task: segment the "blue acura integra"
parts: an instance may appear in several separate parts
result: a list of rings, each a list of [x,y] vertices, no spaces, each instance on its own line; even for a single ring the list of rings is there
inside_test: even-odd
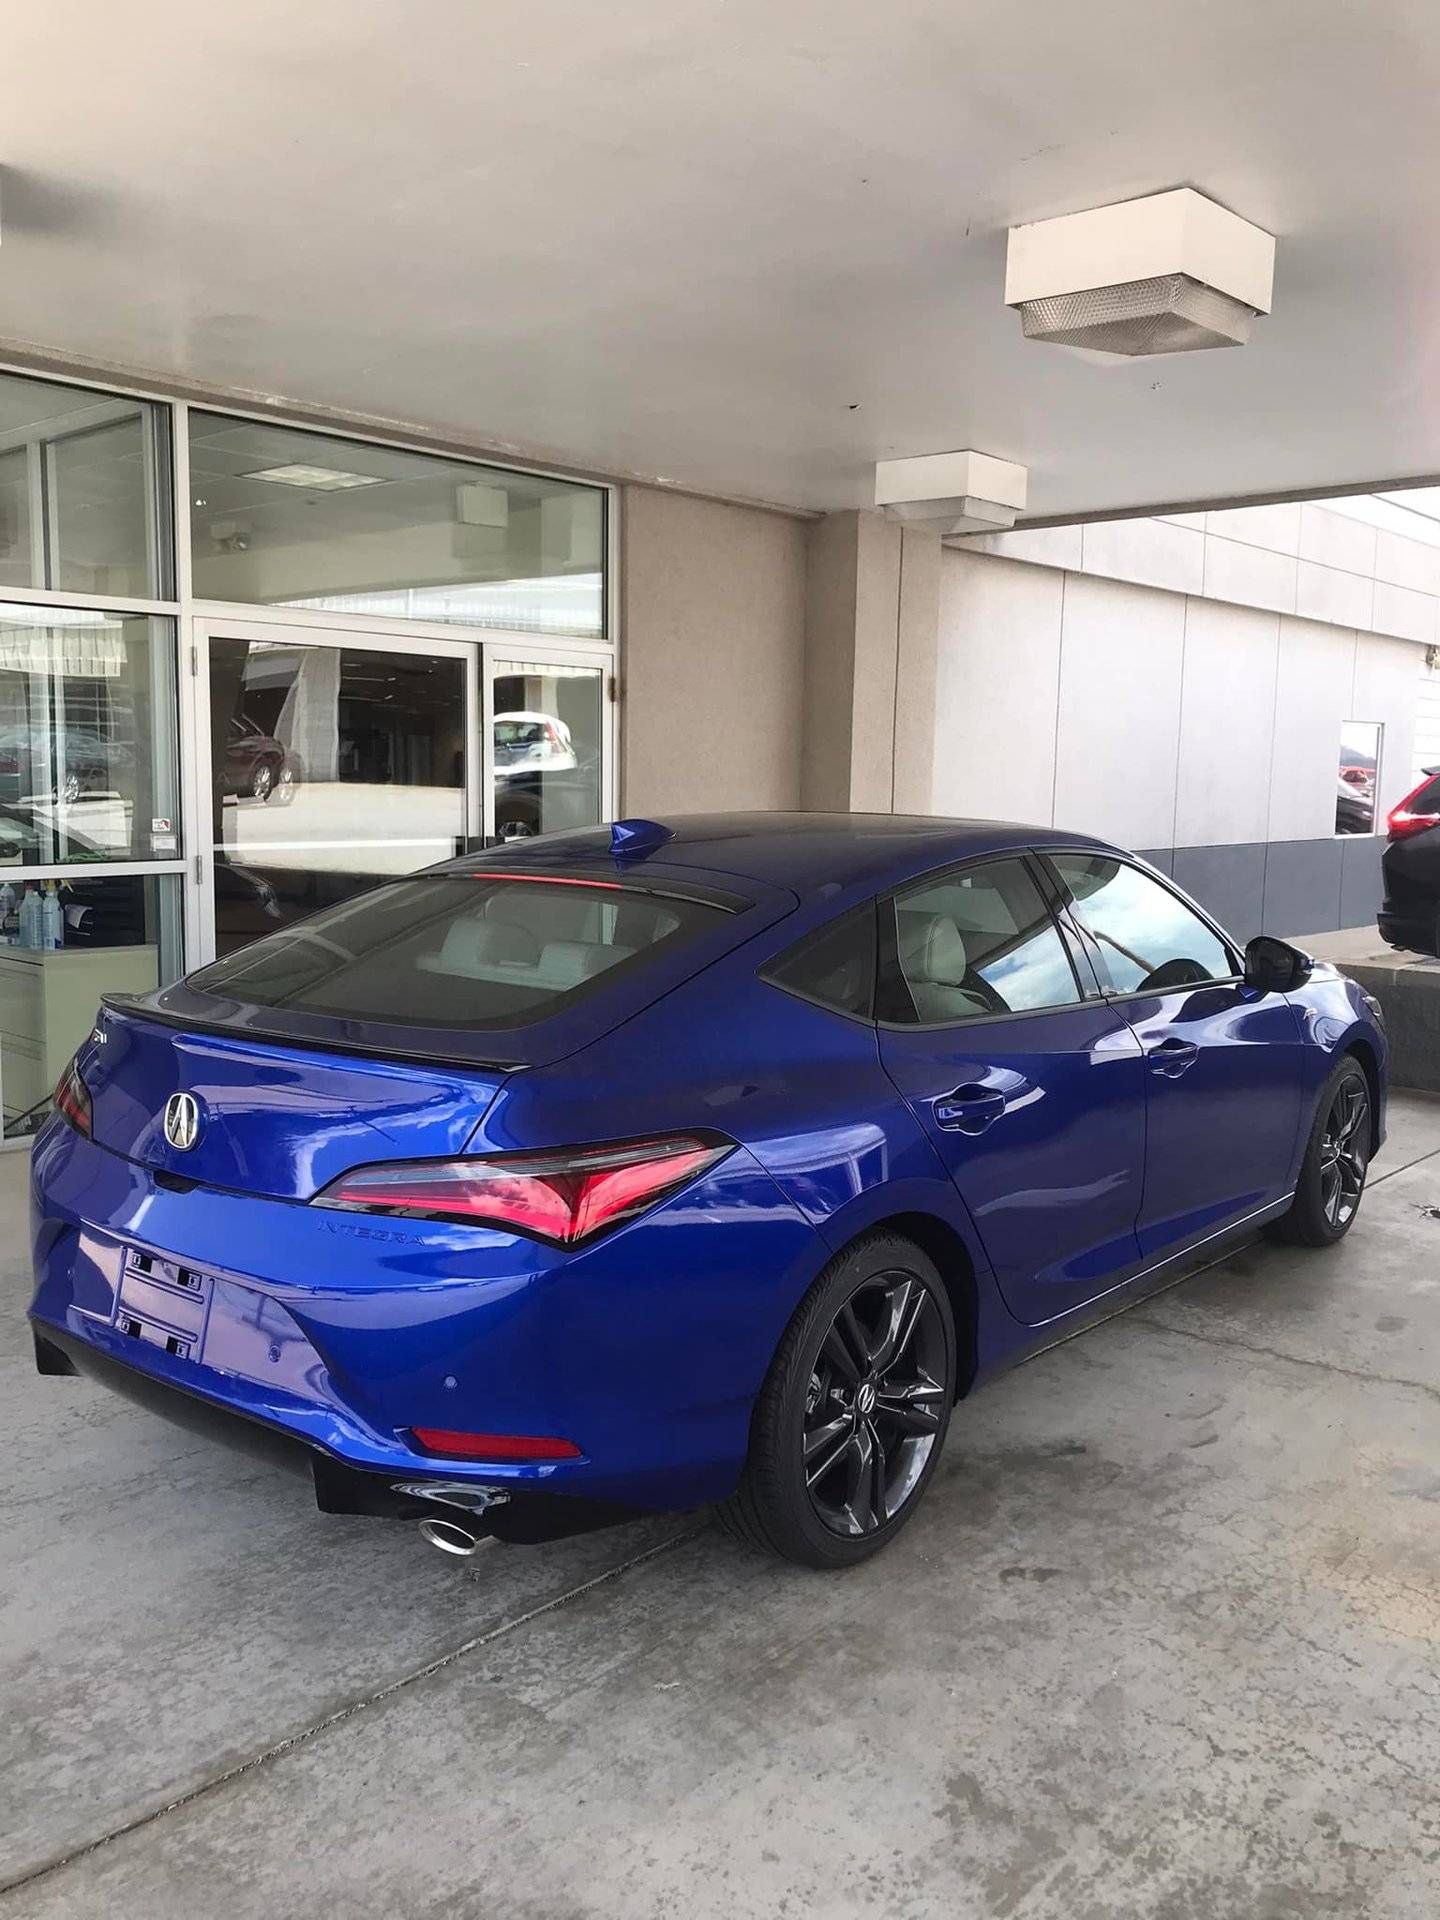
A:
[[[35,1348],[42,1373],[89,1372],[171,1414],[279,1445],[309,1470],[322,1510],[419,1516],[432,1543],[465,1553],[482,1537],[545,1539],[634,1513],[711,1503],[745,1540],[811,1566],[839,1567],[873,1554],[909,1519],[938,1463],[954,1405],[984,1373],[1262,1225],[1317,1247],[1349,1230],[1383,1126],[1387,1046],[1375,1002],[1332,969],[1271,938],[1238,947],[1173,885],[1134,857],[1079,835],[993,823],[862,815],[726,815],[632,822],[493,849],[356,896],[144,998],[112,997],[64,1077],[34,1156]]]

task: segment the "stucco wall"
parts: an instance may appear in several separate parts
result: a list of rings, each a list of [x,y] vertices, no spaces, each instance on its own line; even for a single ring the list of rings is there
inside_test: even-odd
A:
[[[1412,785],[1412,738],[1422,652],[1411,640],[982,552],[946,551],[942,557],[932,807],[938,813],[1021,819],[1072,827],[1146,851],[1240,934],[1317,932],[1371,920],[1379,896],[1379,840],[1334,833],[1341,722],[1376,722],[1383,728],[1379,782],[1380,816]]]
[[[807,521],[787,515],[631,486],[622,499],[621,808],[627,814],[724,808],[789,808],[799,803],[802,743]]]

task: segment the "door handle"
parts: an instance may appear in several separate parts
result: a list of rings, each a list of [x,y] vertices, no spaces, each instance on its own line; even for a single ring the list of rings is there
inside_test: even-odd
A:
[[[1193,1064],[1200,1050],[1197,1044],[1175,1037],[1170,1037],[1147,1049],[1147,1057],[1152,1073],[1162,1077],[1178,1078]]]
[[[937,1097],[931,1104],[936,1124],[943,1129],[979,1135],[1004,1112],[1008,1103],[1006,1094],[976,1083],[969,1083],[956,1088],[949,1094]]]

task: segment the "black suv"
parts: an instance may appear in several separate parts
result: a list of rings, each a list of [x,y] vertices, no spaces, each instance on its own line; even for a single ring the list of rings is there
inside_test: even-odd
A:
[[[1376,921],[1382,937],[1392,946],[1440,956],[1440,767],[1428,769],[1424,780],[1391,811],[1387,821],[1389,838],[1382,859],[1384,898]]]

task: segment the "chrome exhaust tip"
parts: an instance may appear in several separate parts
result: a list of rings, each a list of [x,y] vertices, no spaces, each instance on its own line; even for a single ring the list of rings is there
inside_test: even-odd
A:
[[[482,1543],[482,1537],[458,1521],[436,1515],[423,1518],[418,1524],[421,1537],[431,1546],[445,1553],[459,1557],[471,1557]]]

